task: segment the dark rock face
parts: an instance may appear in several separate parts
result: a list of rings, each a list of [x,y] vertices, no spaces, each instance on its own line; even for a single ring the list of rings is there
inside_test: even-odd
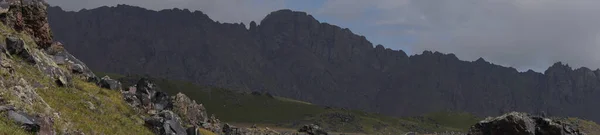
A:
[[[545,112],[549,115],[578,117],[600,121],[600,101],[600,70],[592,70],[584,68],[574,70],[562,63],[558,63],[548,69],[545,73],[527,72],[519,72],[515,69],[492,64],[482,59],[471,62],[459,60],[455,55],[426,51],[419,55],[409,56],[402,51],[387,49],[380,45],[375,46],[364,37],[354,34],[349,30],[325,23],[321,23],[305,13],[288,10],[279,10],[268,15],[259,23],[250,23],[250,29],[246,29],[242,24],[217,23],[202,13],[176,9],[159,11],[152,11],[141,8],[123,5],[113,7],[104,7],[76,12],[66,12],[56,7],[49,8],[49,21],[57,39],[66,44],[66,48],[92,68],[105,72],[143,74],[175,80],[185,80],[201,84],[246,91],[264,91],[272,94],[306,101],[321,105],[359,109],[393,115],[417,115],[429,112],[449,109],[466,111],[482,116],[498,115],[510,111],[528,112],[532,113]],[[142,105],[151,101],[146,99],[141,101]]]
[[[51,32],[50,27],[48,23],[47,8],[48,4],[43,0],[24,0],[26,1],[18,0],[5,0],[9,5],[7,13],[0,15],[0,20],[4,23],[18,31],[23,31],[33,36],[35,43],[41,48],[46,48],[50,46],[53,42],[53,36]]]
[[[469,131],[468,135],[496,135],[500,134],[521,135],[585,135],[577,129],[574,129],[571,125],[558,121],[536,116],[532,116],[524,113],[511,112],[502,116],[494,118],[489,118],[473,126]]]

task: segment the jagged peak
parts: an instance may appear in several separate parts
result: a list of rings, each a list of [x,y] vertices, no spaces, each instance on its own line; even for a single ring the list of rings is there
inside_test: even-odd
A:
[[[380,50],[385,50],[386,49],[383,45],[379,44],[377,45],[376,45],[375,49]]]
[[[562,71],[573,71],[571,67],[567,64],[563,64],[563,63],[559,61],[559,62],[554,63],[553,65],[548,68],[545,72],[545,74],[549,74],[553,72]]]
[[[485,58],[479,57],[478,59],[473,62],[478,63],[490,63],[484,59]]]
[[[315,19],[312,15],[308,14],[305,12],[298,11],[294,11],[289,9],[282,9],[270,13],[262,20],[260,24],[263,24],[271,22],[287,21],[298,20],[307,20],[316,22],[320,22],[319,21]],[[285,20],[279,19],[281,18],[286,18]]]

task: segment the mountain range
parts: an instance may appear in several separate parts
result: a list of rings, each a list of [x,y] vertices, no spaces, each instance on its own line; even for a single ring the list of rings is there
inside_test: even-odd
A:
[[[48,7],[49,22],[55,40],[62,42],[71,53],[96,71],[124,74],[144,74],[174,80],[179,80],[242,91],[258,91],[309,102],[321,105],[357,109],[397,116],[415,115],[444,110],[457,110],[469,112],[481,116],[497,115],[511,111],[517,111],[559,116],[571,116],[600,121],[600,98],[600,70],[592,70],[586,67],[574,69],[566,64],[557,62],[542,73],[532,71],[520,72],[513,68],[493,64],[481,58],[475,61],[464,61],[457,58],[454,54],[429,51],[410,56],[401,50],[393,50],[380,45],[374,45],[363,36],[355,34],[349,29],[318,21],[307,13],[289,10],[280,10],[270,13],[261,21],[248,24],[236,23],[223,23],[215,21],[200,11],[191,11],[184,9],[172,9],[157,11],[126,5],[119,5],[114,7],[102,7],[74,12],[55,7]]]

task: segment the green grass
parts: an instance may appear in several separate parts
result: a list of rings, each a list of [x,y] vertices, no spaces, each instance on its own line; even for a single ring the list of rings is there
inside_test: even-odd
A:
[[[205,129],[201,129],[203,128],[199,129],[199,131],[200,135],[218,135],[216,133],[209,131]]]
[[[574,125],[584,132],[591,135],[596,135],[600,134],[600,125],[594,122],[571,117],[571,118],[562,119],[558,119],[569,123],[570,123]]]
[[[449,128],[460,129],[466,129],[470,128],[473,124],[478,122],[482,119],[465,112],[461,112],[443,111],[439,111],[441,112],[436,112],[428,114],[425,115],[425,117],[433,120],[441,125],[447,125],[445,126]]]
[[[143,126],[143,121],[140,116],[129,107],[122,98],[121,92],[101,88],[92,83],[86,82],[82,80],[74,79],[72,87],[59,87],[53,84],[50,78],[44,75],[33,66],[25,64],[20,64],[21,68],[17,69],[18,74],[31,82],[36,81],[41,82],[49,87],[36,89],[37,94],[56,112],[60,114],[54,125],[56,129],[76,129],[87,134],[152,134],[147,128]],[[43,109],[35,109],[35,107],[28,112],[44,112]],[[92,105],[94,109],[90,108]]]
[[[80,130],[85,133],[124,134],[152,134],[149,130],[142,126],[143,120],[123,101],[120,93],[118,92],[100,88],[94,84],[77,80],[74,83],[74,88],[59,88],[42,90],[38,90],[38,92],[52,108],[61,113],[61,119],[56,126],[58,129],[72,126],[71,128]],[[91,108],[93,105],[94,109]]]

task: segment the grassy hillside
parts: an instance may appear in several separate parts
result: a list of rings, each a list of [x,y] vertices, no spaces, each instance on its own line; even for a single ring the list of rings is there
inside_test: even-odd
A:
[[[66,87],[60,87],[48,75],[44,73],[32,63],[24,60],[19,56],[13,55],[6,55],[0,52],[0,61],[2,61],[2,67],[0,67],[0,93],[1,105],[9,105],[32,116],[40,117],[38,119],[52,119],[45,127],[51,127],[59,134],[77,134],[81,133],[88,134],[152,134],[143,124],[141,117],[126,104],[119,91],[115,91],[101,88],[92,83],[86,82],[74,77]],[[52,67],[56,67],[63,72],[70,72],[63,66],[59,66],[50,59],[48,55],[39,50],[34,48],[36,45],[30,37],[23,33],[18,33],[2,24],[0,24],[0,44],[4,44],[4,39],[9,35],[15,36],[21,39],[25,42],[25,47],[29,54],[41,59],[42,61],[34,64],[46,64]],[[0,115],[0,134],[8,134],[13,135],[26,134],[30,134],[19,128],[19,126],[7,118],[5,112]],[[45,124],[42,120],[41,124]]]
[[[225,122],[250,125],[253,124],[277,128],[288,128],[295,129],[305,124],[316,123],[331,131],[342,132],[377,133],[393,133],[413,131],[426,132],[455,131],[466,131],[470,125],[475,124],[480,119],[467,113],[449,112],[439,112],[417,117],[406,117],[402,118],[390,117],[377,114],[353,110],[349,110],[319,106],[305,102],[282,97],[273,96],[267,93],[254,92],[250,93],[235,92],[230,90],[196,85],[187,82],[153,78],[162,90],[172,95],[181,92],[205,106],[209,114],[213,114]],[[120,79],[124,86],[132,86],[141,76],[131,76],[127,77],[115,74],[99,74],[99,76],[108,75],[112,78]]]

